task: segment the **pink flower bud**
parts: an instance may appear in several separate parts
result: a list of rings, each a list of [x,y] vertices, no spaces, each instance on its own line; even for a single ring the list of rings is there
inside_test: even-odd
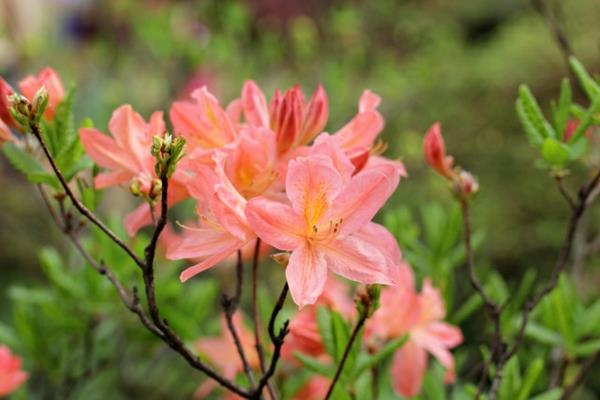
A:
[[[424,153],[427,163],[437,172],[441,175],[449,179],[453,179],[454,173],[452,168],[453,162],[453,158],[446,155],[445,147],[442,135],[441,134],[441,128],[440,123],[434,123],[428,131],[424,139]]]
[[[287,91],[277,106],[274,117],[273,124],[273,129],[277,135],[278,151],[282,153],[292,148],[301,132],[305,102],[303,95],[298,85]]]
[[[477,181],[472,174],[466,171],[461,171],[456,182],[456,186],[457,194],[464,198],[468,198],[474,194],[479,190],[479,185]]]
[[[324,129],[328,118],[328,101],[326,93],[322,86],[319,85],[313,95],[308,105],[308,107],[304,121],[302,136],[297,144],[298,145],[302,145],[307,144]]]
[[[44,86],[48,94],[48,104],[44,113],[45,118],[49,120],[53,119],[58,105],[62,102],[65,96],[65,92],[59,75],[51,67],[44,68],[37,76],[30,75],[24,78],[19,84],[20,89],[22,93],[29,101],[33,101],[36,94],[41,87]]]

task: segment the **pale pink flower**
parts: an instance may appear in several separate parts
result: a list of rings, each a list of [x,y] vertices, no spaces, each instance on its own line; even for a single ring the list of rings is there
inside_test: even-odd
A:
[[[393,356],[391,373],[393,385],[396,392],[405,397],[411,397],[416,395],[420,392],[424,375],[427,368],[427,353],[433,355],[446,369],[446,382],[454,381],[455,373],[454,359],[449,350],[459,345],[463,339],[462,334],[459,328],[443,322],[445,315],[445,308],[439,290],[433,287],[427,278],[423,284],[421,293],[417,294],[411,286],[391,287],[382,288],[380,302],[381,306],[367,323],[367,336],[376,340],[386,340],[396,338],[406,334],[410,335],[408,340]]]
[[[29,75],[19,82],[19,87],[22,93],[29,101],[33,101],[35,95],[42,86],[44,86],[48,94],[48,103],[44,115],[50,122],[54,117],[57,107],[63,100],[65,96],[65,91],[60,78],[56,71],[49,67],[46,67],[35,76]]]
[[[328,269],[349,279],[365,283],[393,284],[398,276],[397,265],[388,252],[377,243],[361,234],[361,230],[374,225],[370,221],[397,187],[400,177],[398,169],[391,165],[382,164],[361,172],[346,181],[335,167],[331,159],[323,156],[299,157],[289,162],[286,179],[286,193],[289,203],[276,201],[263,197],[257,197],[249,201],[246,207],[246,215],[250,225],[261,239],[278,249],[292,252],[285,272],[293,300],[301,307],[315,302],[322,292],[326,282]]]
[[[13,354],[10,349],[3,345],[0,345],[0,397],[4,397],[12,393],[16,390],[27,380],[28,374],[21,369],[21,359]]]
[[[214,172],[205,164],[198,164],[196,170],[201,178],[194,179],[195,185],[188,186],[191,195],[199,200],[197,210],[200,223],[194,227],[185,227],[182,235],[175,239],[168,245],[167,258],[172,259],[192,259],[201,261],[183,271],[180,277],[183,282],[224,260],[256,238],[256,236],[249,226],[244,211],[247,201],[233,186],[225,171],[225,160],[227,156],[224,152],[216,151],[213,157],[216,166]]]
[[[97,189],[124,184],[136,184],[140,192],[149,196],[154,189],[157,179],[155,168],[155,160],[151,152],[153,136],[163,136],[166,130],[162,112],[154,112],[147,123],[130,105],[123,105],[114,111],[108,125],[112,137],[104,134],[94,128],[81,128],[79,132],[82,144],[88,156],[94,160],[97,165],[108,170],[97,175],[94,180]],[[152,216],[149,204],[144,203],[126,217],[125,225],[129,234],[134,235],[139,228],[152,222]],[[183,186],[178,183],[178,173],[176,173],[170,187],[169,202],[174,203],[185,197],[187,193]]]
[[[441,132],[441,127],[440,123],[436,123],[431,126],[425,136],[423,144],[425,158],[430,167],[432,168],[441,175],[451,180],[454,176],[453,165],[453,157],[446,155],[445,144]]]

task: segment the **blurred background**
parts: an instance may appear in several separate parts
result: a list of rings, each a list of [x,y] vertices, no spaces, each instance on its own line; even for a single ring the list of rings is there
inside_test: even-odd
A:
[[[114,107],[128,102],[146,117],[154,110],[168,110],[172,101],[186,96],[195,88],[205,85],[225,103],[238,96],[245,79],[255,79],[270,97],[276,87],[285,88],[299,82],[308,94],[321,82],[327,90],[330,103],[330,120],[326,129],[334,132],[355,114],[360,93],[367,87],[383,97],[381,110],[387,123],[382,137],[390,144],[386,155],[404,160],[410,177],[402,182],[386,212],[408,214],[418,222],[425,204],[438,202],[443,211],[452,207],[446,185],[425,167],[421,148],[424,131],[435,121],[441,121],[450,154],[479,178],[481,190],[475,203],[473,221],[483,239],[477,254],[479,262],[497,270],[509,282],[518,282],[526,268],[535,267],[544,277],[563,238],[567,210],[546,171],[535,167],[536,152],[529,146],[513,110],[518,84],[528,83],[546,111],[551,98],[557,97],[561,78],[569,75],[567,66],[548,23],[528,0],[379,0],[375,1],[311,0],[178,0],[0,0],[0,74],[15,87],[20,78],[50,64],[60,73],[66,85],[77,84],[76,115],[79,123],[88,116],[103,131]],[[0,276],[0,321],[9,319],[8,285],[46,281],[39,268],[39,249],[49,244],[66,248],[33,188],[0,157]],[[546,1],[545,9],[565,32],[574,53],[592,73],[600,71],[600,4],[598,0]],[[584,295],[600,285],[600,269],[592,265],[576,284]],[[104,211],[131,209],[114,206],[119,193],[110,191],[103,203]],[[573,190],[585,176],[575,168],[566,183]],[[591,237],[596,233],[591,227],[584,235]],[[589,214],[586,218],[598,221],[597,215]]]

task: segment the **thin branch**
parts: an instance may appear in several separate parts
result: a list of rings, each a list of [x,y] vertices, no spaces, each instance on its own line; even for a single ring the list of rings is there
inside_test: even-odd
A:
[[[144,267],[143,261],[109,228],[90,211],[77,197],[69,186],[63,175],[50,152],[40,131],[39,125],[33,122],[30,122],[29,126],[33,134],[39,142],[55,174],[59,180],[66,194],[77,209],[83,215],[100,229],[114,242],[126,252],[130,257],[140,268]]]
[[[328,400],[332,396],[334,388],[338,381],[340,377],[342,372],[351,349],[354,343],[357,338],[359,333],[366,321],[368,317],[367,313],[363,313],[360,317],[355,326],[352,332],[341,359],[333,379],[329,387],[326,395],[324,400]]]
[[[274,348],[269,367],[263,375],[260,381],[252,399],[258,399],[262,394],[262,392],[265,387],[269,388],[269,383],[270,379],[274,374],[281,354],[281,350],[283,346],[285,337],[289,332],[289,320],[285,321],[279,331],[280,332],[275,332],[275,324],[277,317],[282,309],[288,294],[289,288],[287,281],[280,294],[269,319],[268,330],[270,338],[274,346]],[[269,394],[272,400],[276,399],[274,391],[270,391]]]
[[[564,186],[563,176],[556,175],[558,176],[554,176],[558,189],[560,193],[567,202],[572,210],[576,207],[576,205],[575,201],[571,195],[568,191]]]
[[[243,264],[241,250],[238,250],[236,268],[236,289],[233,298],[223,294],[222,301],[222,308],[223,306],[227,326],[235,345],[243,366],[244,371],[250,382],[253,388],[256,388],[256,381],[252,370],[248,361],[237,329],[233,322],[233,317],[239,305],[242,292]]]

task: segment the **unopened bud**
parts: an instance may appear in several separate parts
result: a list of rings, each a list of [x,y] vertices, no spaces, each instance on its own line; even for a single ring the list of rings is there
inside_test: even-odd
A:
[[[41,86],[36,93],[33,99],[32,104],[31,115],[35,120],[36,122],[40,120],[48,104],[48,99],[49,99],[47,90],[46,90],[45,86]]]
[[[479,184],[475,178],[472,174],[466,171],[461,171],[456,176],[453,181],[453,192],[459,199],[464,200],[469,200],[474,194],[478,192],[479,188]]]
[[[130,191],[134,196],[138,197],[142,197],[143,195],[142,188],[141,190],[141,185],[140,181],[136,179],[136,180],[133,181],[130,186]]]
[[[367,285],[360,288],[357,293],[355,301],[357,310],[361,316],[368,318],[372,316],[375,311],[379,308],[380,286],[376,285]]]

